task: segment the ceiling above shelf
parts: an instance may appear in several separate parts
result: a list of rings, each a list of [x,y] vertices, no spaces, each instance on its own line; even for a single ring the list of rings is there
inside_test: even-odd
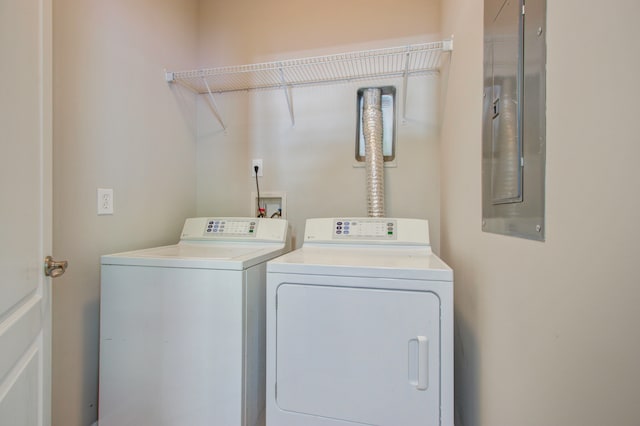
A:
[[[452,40],[436,42],[323,56],[247,65],[173,72],[166,72],[166,81],[179,83],[200,94],[287,87],[364,79],[410,75],[420,73],[435,71],[440,67],[441,51],[452,51]]]

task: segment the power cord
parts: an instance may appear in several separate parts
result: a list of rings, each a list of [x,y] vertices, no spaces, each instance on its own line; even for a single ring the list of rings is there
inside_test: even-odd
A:
[[[257,217],[265,217],[265,210],[261,206],[260,189],[259,191],[258,176],[259,167],[258,165],[254,165],[255,177],[256,181],[257,195],[258,213]]]

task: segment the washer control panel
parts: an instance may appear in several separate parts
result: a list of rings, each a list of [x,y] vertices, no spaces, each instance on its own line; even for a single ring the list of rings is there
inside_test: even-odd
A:
[[[180,241],[227,241],[231,242],[235,241],[254,242],[283,242],[289,244],[289,239],[288,235],[289,229],[288,222],[283,219],[274,219],[243,217],[200,217],[186,219],[181,235]]]
[[[333,235],[334,239],[364,239],[387,240],[392,240],[397,238],[396,230],[397,228],[397,223],[395,219],[378,218],[367,219],[339,218],[334,220]]]
[[[221,219],[211,218],[207,220],[204,232],[205,235],[237,236],[254,237],[257,235],[258,221],[253,219]]]

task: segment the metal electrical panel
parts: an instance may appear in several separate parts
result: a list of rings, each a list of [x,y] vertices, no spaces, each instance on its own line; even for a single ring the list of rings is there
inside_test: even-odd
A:
[[[484,69],[482,186],[483,190],[483,217],[482,226],[484,231],[544,241],[545,129],[545,101],[546,49],[545,34],[546,0],[484,0]]]

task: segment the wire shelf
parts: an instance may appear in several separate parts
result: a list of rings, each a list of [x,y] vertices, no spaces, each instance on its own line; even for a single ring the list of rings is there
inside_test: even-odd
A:
[[[451,50],[451,41],[436,42],[397,47],[322,56],[247,65],[173,72],[167,72],[167,81],[180,83],[201,94],[289,87],[322,83],[400,76],[436,71],[440,65],[441,52]]]
[[[226,126],[213,94],[228,92],[279,88],[284,90],[292,125],[296,126],[291,97],[290,88],[297,86],[389,77],[404,77],[403,114],[406,106],[406,89],[408,76],[438,71],[441,59],[441,52],[452,52],[453,44],[451,39],[436,42],[331,55],[247,65],[173,72],[167,72],[165,77],[168,82],[180,84],[199,94],[208,94],[209,102],[215,116],[226,132]]]

